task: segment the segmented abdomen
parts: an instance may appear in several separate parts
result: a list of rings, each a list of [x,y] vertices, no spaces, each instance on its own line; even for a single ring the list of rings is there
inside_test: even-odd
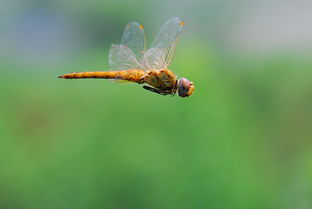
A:
[[[137,82],[139,83],[146,73],[144,70],[136,69],[129,69],[131,70],[117,71],[107,71],[87,72],[77,72],[65,74],[58,76],[58,78],[69,79],[84,79],[88,78],[97,79],[116,79],[129,81],[133,82]]]

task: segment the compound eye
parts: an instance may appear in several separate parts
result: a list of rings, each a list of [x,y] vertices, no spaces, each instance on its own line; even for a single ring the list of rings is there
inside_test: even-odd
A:
[[[181,78],[178,82],[178,93],[180,97],[186,97],[188,96],[188,92],[191,84],[190,83],[186,78]]]

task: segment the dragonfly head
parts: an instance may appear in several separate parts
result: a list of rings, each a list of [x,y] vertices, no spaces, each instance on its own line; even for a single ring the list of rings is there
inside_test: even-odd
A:
[[[191,82],[185,78],[181,78],[180,80],[179,78],[177,85],[177,89],[179,96],[184,98],[185,97],[186,97],[190,96],[193,92],[195,88],[193,84],[193,82]]]

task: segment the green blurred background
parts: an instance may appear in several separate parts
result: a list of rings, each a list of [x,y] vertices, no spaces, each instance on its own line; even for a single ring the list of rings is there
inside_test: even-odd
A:
[[[3,0],[0,5],[0,89],[1,93],[0,112],[0,209],[68,209],[75,208],[136,209],[140,208],[157,209],[248,209],[252,208],[299,209],[312,209],[312,95],[311,91],[312,83],[312,1],[273,1],[218,0],[168,1],[70,0]],[[119,42],[125,25],[133,20],[144,24],[148,43],[152,41],[161,25],[172,16],[179,16],[186,22],[171,69],[179,75],[194,81],[196,89],[191,98],[183,99],[178,97],[162,96],[146,91],[136,84],[116,84],[103,80],[61,80],[56,78],[58,74],[91,70],[106,70],[108,66],[108,51],[111,44]]]

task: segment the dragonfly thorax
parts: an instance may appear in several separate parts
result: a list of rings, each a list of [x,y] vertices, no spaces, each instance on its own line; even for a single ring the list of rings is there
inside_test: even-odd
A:
[[[145,82],[154,87],[161,90],[167,91],[171,91],[175,88],[176,84],[176,78],[175,74],[171,71],[167,69],[164,69],[160,70],[153,70],[149,71],[147,75],[145,77]]]

